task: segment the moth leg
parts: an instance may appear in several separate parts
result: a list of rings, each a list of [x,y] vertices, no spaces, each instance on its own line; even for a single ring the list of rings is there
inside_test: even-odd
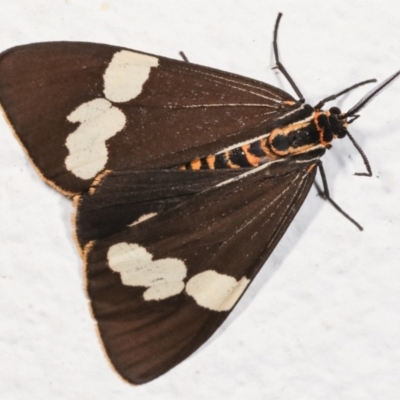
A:
[[[355,173],[353,174],[359,176],[363,176],[372,177],[373,176],[370,164],[368,159],[366,155],[359,145],[350,133],[348,131],[347,135],[354,146],[357,150],[361,156],[363,160],[365,166],[367,170],[367,173]],[[353,119],[351,122],[352,122],[355,120]]]
[[[189,63],[189,61],[184,52],[182,51],[180,51],[179,54],[185,62]]]
[[[283,65],[280,61],[279,56],[277,40],[278,30],[280,20],[283,14],[279,12],[276,22],[274,30],[274,35],[273,44],[274,54],[276,62],[276,67],[275,65],[274,69],[278,69],[285,77],[288,81],[299,98],[299,101],[303,103],[305,101],[304,97],[291,77]]]
[[[323,166],[323,164],[321,160],[320,159],[317,163],[319,172],[320,172],[321,177],[323,185],[323,191],[315,181],[315,183],[316,189],[317,187],[318,194],[326,200],[330,202],[333,207],[341,214],[356,226],[359,230],[363,231],[363,227],[356,221],[345,212],[338,204],[334,202],[332,198],[330,197],[329,190],[325,173]]]

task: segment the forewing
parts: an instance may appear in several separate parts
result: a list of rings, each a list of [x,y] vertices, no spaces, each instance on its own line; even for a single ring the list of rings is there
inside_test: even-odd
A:
[[[232,74],[204,67],[108,45],[72,42],[52,42],[27,45],[8,50],[0,56],[0,101],[7,117],[28,154],[43,176],[49,183],[68,195],[85,191],[90,187],[96,175],[105,169],[118,170],[160,169],[183,163],[198,157],[214,154],[226,146],[266,133],[278,118],[298,107],[290,95],[267,84]]]
[[[169,370],[187,357],[208,339],[222,323],[273,250],[300,207],[307,194],[315,176],[315,168],[310,168],[311,162],[297,165],[292,161],[284,161],[229,182],[192,196],[175,207],[106,239],[94,242],[86,247],[87,287],[93,310],[105,348],[111,361],[120,374],[128,381],[137,384],[149,381]]]

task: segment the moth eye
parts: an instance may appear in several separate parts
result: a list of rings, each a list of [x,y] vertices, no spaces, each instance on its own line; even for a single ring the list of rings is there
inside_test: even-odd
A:
[[[341,110],[337,107],[331,107],[329,110],[330,113],[333,114],[337,114],[337,115],[341,114]]]
[[[343,127],[341,127],[336,134],[338,138],[344,138],[348,133],[347,129]]]

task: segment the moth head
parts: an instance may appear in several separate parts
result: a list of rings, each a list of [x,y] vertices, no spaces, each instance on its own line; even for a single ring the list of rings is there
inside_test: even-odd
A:
[[[338,138],[348,137],[361,156],[367,169],[367,173],[355,173],[355,175],[368,176],[372,176],[372,171],[366,155],[356,141],[348,131],[347,129],[348,125],[355,121],[359,117],[358,112],[362,109],[374,98],[400,75],[400,71],[398,71],[375,87],[368,93],[357,103],[352,107],[346,113],[342,113],[338,107],[332,107],[329,111],[329,120],[334,134]],[[363,84],[375,81],[376,80],[372,80],[363,82],[345,90],[338,95],[346,93],[350,90]],[[332,97],[324,100],[330,100],[337,97],[337,95]]]
[[[338,138],[340,139],[345,137],[348,133],[347,126],[348,128],[348,122],[345,116],[338,107],[331,107],[327,113],[328,118],[329,122],[333,135],[334,138]]]

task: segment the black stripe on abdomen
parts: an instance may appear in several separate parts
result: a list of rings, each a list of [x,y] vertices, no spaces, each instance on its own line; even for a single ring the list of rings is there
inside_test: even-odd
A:
[[[254,166],[248,161],[248,160],[245,153],[241,147],[232,150],[228,152],[228,157],[232,164],[236,165],[242,168],[249,168]]]

